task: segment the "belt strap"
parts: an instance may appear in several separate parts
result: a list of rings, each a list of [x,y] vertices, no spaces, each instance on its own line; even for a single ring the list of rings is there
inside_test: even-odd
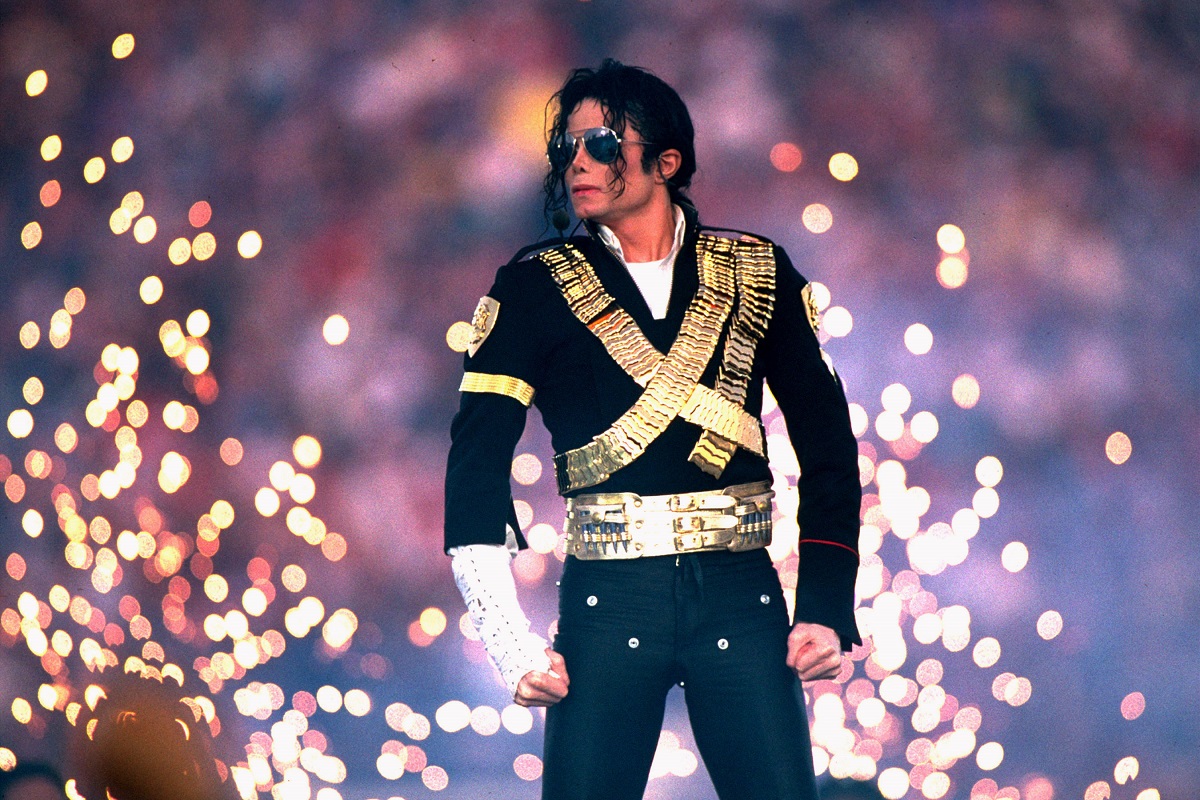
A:
[[[771,540],[771,500],[773,494],[767,481],[733,486],[723,490],[671,495],[643,496],[632,493],[609,493],[582,495],[567,500],[565,553],[581,559],[626,559],[688,552],[722,550],[743,551],[767,546]]]

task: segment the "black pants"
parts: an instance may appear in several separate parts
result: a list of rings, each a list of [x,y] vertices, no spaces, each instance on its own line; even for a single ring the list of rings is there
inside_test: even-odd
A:
[[[717,552],[616,561],[582,561],[568,557],[561,582],[559,630],[553,647],[564,656],[570,679],[569,694],[547,713],[542,797],[546,800],[637,800],[643,796],[663,719],[667,692],[681,682],[697,746],[721,800],[816,800],[807,719],[797,678],[785,664],[789,624],[778,578],[765,549],[741,553]]]

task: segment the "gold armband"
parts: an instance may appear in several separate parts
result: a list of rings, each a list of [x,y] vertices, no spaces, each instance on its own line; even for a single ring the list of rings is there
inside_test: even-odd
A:
[[[499,394],[516,400],[526,407],[530,406],[533,400],[535,391],[531,385],[520,379],[504,375],[470,372],[465,372],[459,388],[460,392],[479,392]]]

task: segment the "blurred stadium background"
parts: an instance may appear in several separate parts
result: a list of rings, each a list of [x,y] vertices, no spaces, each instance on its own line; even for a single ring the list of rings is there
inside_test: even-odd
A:
[[[0,6],[0,395],[0,557],[0,768],[48,760],[70,777],[88,746],[80,728],[121,674],[164,683],[197,708],[219,760],[246,797],[317,798],[536,797],[542,719],[509,705],[463,615],[441,547],[441,479],[460,371],[460,328],[508,255],[547,232],[539,199],[545,102],[571,68],[611,56],[652,69],[680,90],[696,120],[700,169],[692,191],[705,222],[758,231],[778,241],[823,293],[825,342],[854,402],[865,490],[860,622],[870,639],[839,680],[809,686],[819,770],[874,783],[887,798],[1150,800],[1191,796],[1200,777],[1197,498],[1200,270],[1200,11],[1184,0],[938,2],[523,0],[473,2],[9,0]],[[517,559],[519,582],[536,628],[552,628],[560,506],[535,411],[513,465],[517,499],[534,548]],[[673,702],[647,797],[712,798],[679,702]],[[794,505],[795,470],[777,419],[767,416],[782,506]],[[796,572],[785,534],[772,550],[786,582]]]

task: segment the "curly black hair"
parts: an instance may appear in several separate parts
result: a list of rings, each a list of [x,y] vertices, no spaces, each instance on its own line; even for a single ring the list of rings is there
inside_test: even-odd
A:
[[[547,106],[547,115],[554,113],[548,133],[548,143],[565,133],[568,117],[584,99],[593,99],[603,107],[605,124],[623,138],[628,127],[633,127],[639,139],[650,143],[643,148],[641,168],[649,173],[660,154],[669,149],[678,150],[682,156],[679,168],[668,180],[668,189],[673,203],[693,206],[685,192],[696,170],[693,126],[687,107],[674,89],[648,70],[623,64],[613,59],[605,59],[598,69],[580,68],[573,70],[560,90],[553,95]],[[567,208],[568,202],[563,170],[550,166],[543,182],[545,216],[548,223],[556,211]],[[623,173],[627,165],[623,152],[619,152],[613,167],[619,191],[624,191]]]

